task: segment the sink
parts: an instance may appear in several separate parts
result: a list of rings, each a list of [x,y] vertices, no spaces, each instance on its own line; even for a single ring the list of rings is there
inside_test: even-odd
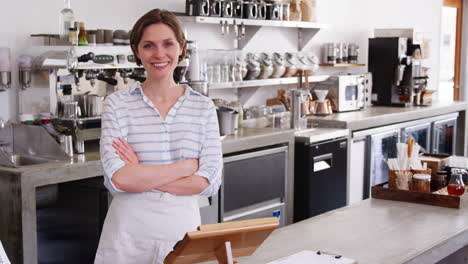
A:
[[[58,162],[59,160],[43,158],[44,157],[39,157],[27,155],[17,154],[10,154],[9,157],[12,164],[15,167],[25,166],[32,165],[47,163],[52,162]]]

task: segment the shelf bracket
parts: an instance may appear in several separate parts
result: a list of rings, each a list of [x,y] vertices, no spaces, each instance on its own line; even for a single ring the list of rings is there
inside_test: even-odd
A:
[[[319,29],[315,28],[299,28],[297,29],[298,33],[298,51],[302,51],[303,49],[316,34],[318,33]]]
[[[238,49],[242,49],[246,46],[259,30],[261,27],[262,26],[257,26],[247,25],[249,26],[244,25],[245,31],[245,33],[243,37],[241,33],[242,31],[241,27],[240,25],[239,32],[240,36],[241,37],[237,38],[237,47]]]

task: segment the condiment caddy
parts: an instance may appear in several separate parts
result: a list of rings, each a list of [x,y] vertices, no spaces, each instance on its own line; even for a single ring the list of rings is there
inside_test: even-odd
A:
[[[464,195],[465,191],[465,185],[462,177],[467,171],[463,169],[447,167],[450,174],[450,179],[447,183],[447,173],[440,170],[442,166],[441,163],[434,164],[433,160],[427,158],[428,154],[419,156],[419,146],[414,143],[414,139],[410,137],[408,144],[398,143],[397,148],[398,151],[397,158],[388,160],[389,170],[389,182],[376,185],[371,187],[372,198],[409,202],[453,208],[462,208],[468,199],[468,195]],[[432,174],[433,169],[438,171]]]

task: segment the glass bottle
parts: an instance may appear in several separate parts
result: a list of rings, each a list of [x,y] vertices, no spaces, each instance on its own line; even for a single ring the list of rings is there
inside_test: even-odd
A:
[[[85,25],[84,22],[80,22],[80,25],[78,37],[78,46],[87,46],[88,44],[87,33],[85,29]]]
[[[75,45],[78,45],[78,36],[77,29],[75,27],[72,27],[70,28],[69,29],[68,41],[72,44],[71,45],[77,46]]]
[[[71,0],[64,0],[64,8],[60,11],[59,20],[59,34],[61,39],[64,40],[68,40],[69,28],[73,27],[74,18],[74,14],[72,9],[71,8]]]
[[[449,183],[447,187],[448,194],[451,195],[460,196],[464,194],[465,193],[465,189],[462,177],[463,172],[459,169],[452,169]]]

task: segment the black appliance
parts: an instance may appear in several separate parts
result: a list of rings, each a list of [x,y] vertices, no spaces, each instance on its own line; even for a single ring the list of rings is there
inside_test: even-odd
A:
[[[399,106],[408,106],[413,104],[413,96],[419,94],[428,77],[421,77],[420,49],[420,45],[413,44],[411,39],[400,37],[381,37],[379,38],[369,38],[369,45],[368,69],[372,74],[373,89],[372,94],[372,103],[376,105]]]
[[[300,141],[296,141],[295,148],[295,164],[294,197],[294,222],[300,221],[341,207],[345,206],[347,201],[347,139],[336,139],[314,143]]]

